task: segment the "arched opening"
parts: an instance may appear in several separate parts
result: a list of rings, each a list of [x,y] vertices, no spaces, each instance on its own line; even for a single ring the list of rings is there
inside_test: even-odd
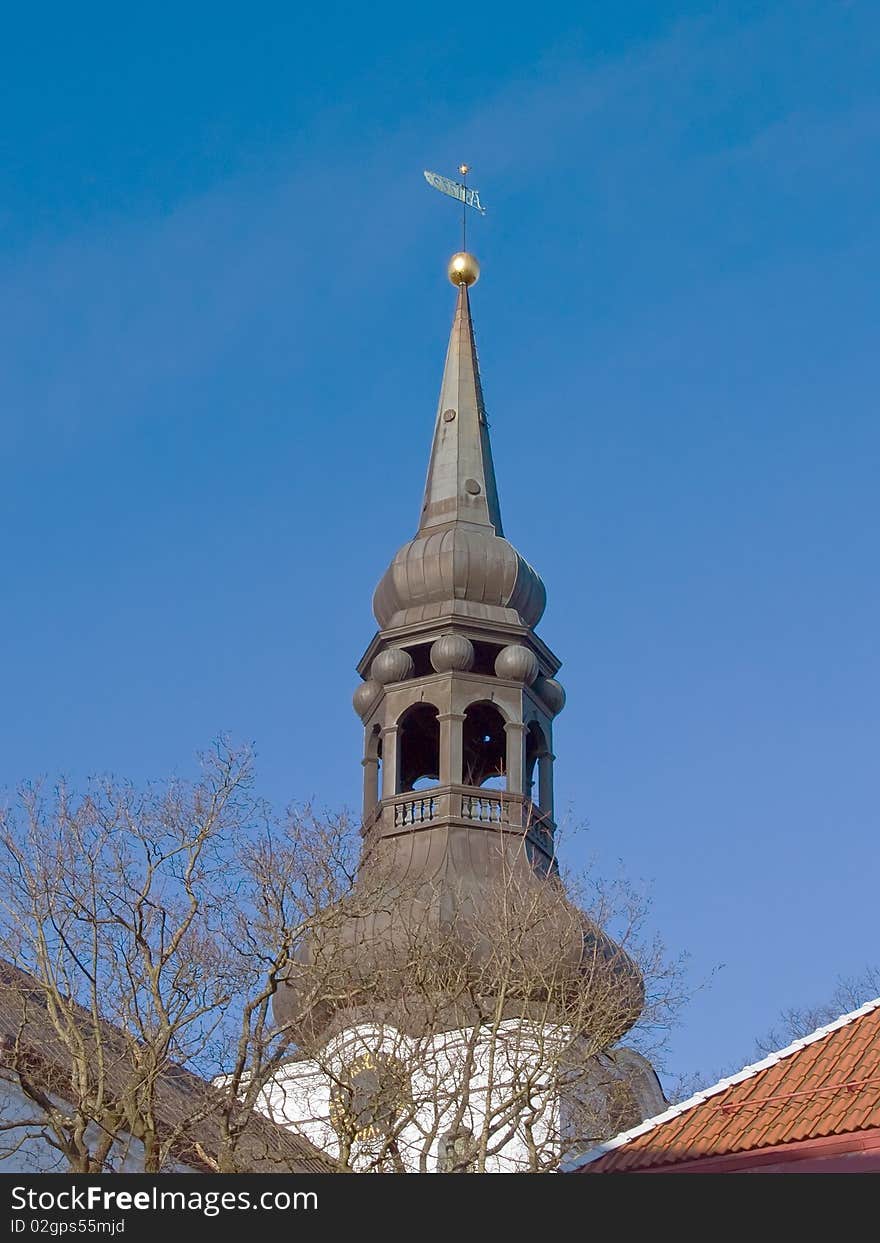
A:
[[[504,717],[492,703],[478,702],[467,708],[463,725],[462,751],[463,763],[463,785],[499,789],[505,789],[507,768],[506,755],[507,742]]]
[[[382,745],[381,728],[377,723],[365,735],[364,758],[363,762],[364,770],[364,787],[363,792],[364,812],[365,816],[376,807],[381,797],[381,788]]]
[[[431,704],[419,703],[406,710],[398,722],[398,767],[397,793],[405,792],[436,785],[439,779],[440,730],[437,709]]]
[[[529,722],[526,738],[526,776],[525,789],[533,804],[546,813],[551,810],[546,804],[550,794],[547,777],[550,752],[543,730],[536,721]]]

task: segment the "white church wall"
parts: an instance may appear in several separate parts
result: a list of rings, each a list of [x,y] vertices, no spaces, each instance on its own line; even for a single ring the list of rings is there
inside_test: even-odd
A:
[[[397,1141],[403,1166],[409,1171],[437,1172],[443,1141],[453,1129],[461,1102],[449,1088],[460,1081],[461,1069],[469,1054],[473,1064],[468,1084],[461,1088],[466,1103],[460,1126],[479,1137],[489,1112],[490,1119],[509,1094],[517,1066],[548,1057],[547,1043],[554,1038],[544,1029],[538,1042],[512,1020],[494,1033],[473,1041],[473,1030],[437,1034],[426,1048],[424,1041],[417,1044],[396,1031],[365,1025],[347,1032],[334,1041],[320,1061],[292,1061],[275,1078],[264,1094],[263,1111],[276,1122],[294,1129],[333,1157],[339,1156],[339,1139],[334,1125],[331,1092],[334,1079],[345,1077],[345,1068],[365,1056],[383,1054],[406,1067],[411,1087],[411,1122],[402,1128]],[[537,1085],[533,1142],[540,1148],[559,1132],[560,1116],[556,1091],[549,1073],[544,1084]],[[515,1172],[529,1167],[529,1152],[523,1133],[515,1131],[497,1154],[486,1157],[487,1172]],[[369,1139],[357,1143],[355,1164],[368,1164],[372,1153]],[[512,1047],[517,1060],[509,1076],[497,1067]],[[568,1039],[560,1028],[559,1041]]]

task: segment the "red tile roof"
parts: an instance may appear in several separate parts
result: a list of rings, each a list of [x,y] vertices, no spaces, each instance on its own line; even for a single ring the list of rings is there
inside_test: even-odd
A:
[[[847,1134],[880,1126],[880,997],[789,1046],[590,1151],[565,1163],[568,1172],[601,1173],[655,1169],[697,1159],[753,1151],[778,1145]]]

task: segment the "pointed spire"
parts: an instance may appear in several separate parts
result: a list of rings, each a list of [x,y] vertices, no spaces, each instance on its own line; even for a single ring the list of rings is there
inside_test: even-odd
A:
[[[479,270],[471,255],[456,255],[450,265],[450,277],[458,286],[458,299],[446,358],[419,528],[423,532],[463,523],[492,528],[498,536],[503,535],[500,510],[469,302],[468,285],[473,283]],[[462,272],[462,260],[470,261],[471,267]]]

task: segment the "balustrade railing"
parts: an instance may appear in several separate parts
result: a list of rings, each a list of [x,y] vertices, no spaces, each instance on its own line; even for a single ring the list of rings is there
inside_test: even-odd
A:
[[[461,799],[461,814],[463,818],[483,823],[506,823],[509,819],[509,811],[507,801],[501,797],[492,797],[473,795],[463,795]]]
[[[437,800],[432,797],[425,797],[398,802],[393,805],[395,827],[405,827],[409,825],[422,823],[432,820],[437,812]]]
[[[434,821],[460,818],[468,822],[489,826],[509,827],[518,831],[547,832],[552,834],[554,826],[551,819],[523,795],[501,791],[486,791],[482,793],[459,786],[446,786],[422,792],[410,792],[396,795],[379,803],[365,819],[363,829],[365,833],[384,823],[386,831],[420,827]]]

